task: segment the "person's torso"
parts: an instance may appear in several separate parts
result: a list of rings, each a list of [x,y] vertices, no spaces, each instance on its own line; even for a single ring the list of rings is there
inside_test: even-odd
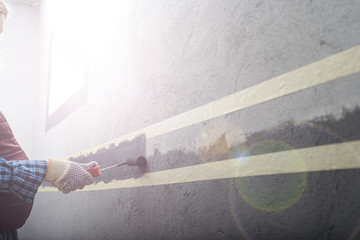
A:
[[[17,197],[11,193],[0,192],[0,229],[17,229],[23,226],[31,211],[32,207],[32,203],[27,203]],[[10,127],[4,115],[0,112],[0,157],[1,157],[8,161],[15,160],[28,160],[27,156],[16,140]]]

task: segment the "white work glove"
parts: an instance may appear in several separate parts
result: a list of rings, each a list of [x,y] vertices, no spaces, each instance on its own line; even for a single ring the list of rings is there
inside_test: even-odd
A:
[[[70,161],[58,160],[51,160],[50,158],[48,165],[48,171],[46,176],[44,180],[50,182],[61,191],[64,193],[68,193],[74,191],[78,189],[83,189],[87,185],[93,184],[93,178],[91,174],[87,170],[91,169],[97,166],[97,162],[93,161],[92,162],[83,164]]]

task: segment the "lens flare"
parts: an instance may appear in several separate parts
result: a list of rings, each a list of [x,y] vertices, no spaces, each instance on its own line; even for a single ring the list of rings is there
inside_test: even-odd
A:
[[[248,218],[248,209],[245,205],[250,206],[254,211],[271,212],[278,212],[292,207],[296,208],[296,204],[305,192],[307,184],[307,178],[308,170],[300,153],[296,149],[343,142],[347,140],[334,130],[329,128],[325,123],[319,122],[295,125],[290,124],[252,135],[247,137],[247,141],[238,146],[232,146],[229,152],[229,158],[238,159],[239,169],[251,161],[251,156],[260,155],[270,153],[283,152],[288,155],[292,162],[297,168],[296,173],[283,172],[285,174],[253,176],[231,179],[229,186],[229,206],[234,223],[239,231],[245,239],[251,239],[251,232],[252,220]],[[360,229],[360,221],[351,233],[350,239],[354,239],[358,236]],[[354,159],[359,159],[359,151],[349,145],[349,151],[354,153]],[[281,166],[274,166],[274,168],[281,168]],[[268,169],[270,174],[272,169]]]
[[[232,219],[238,231],[242,236],[245,240],[251,240],[251,235],[247,232],[245,224],[242,219],[241,216],[242,211],[241,210],[241,204],[238,202],[242,200],[238,196],[234,182],[233,178],[229,183],[229,207]],[[244,216],[245,220],[248,216]]]
[[[351,236],[348,238],[346,239],[350,240],[354,240],[358,239],[357,237],[360,231],[360,218],[359,221],[358,221],[355,229],[351,232]]]
[[[306,171],[306,167],[300,154],[296,151],[288,151],[294,149],[291,146],[283,142],[272,140],[266,140],[249,147],[249,155],[258,155],[256,153],[270,150],[287,151],[292,162],[300,173],[292,174],[288,174],[250,177],[242,178],[238,178],[235,180],[237,192],[248,204],[257,209],[268,212],[276,212],[287,208],[293,205],[301,197],[306,185],[307,174]],[[271,172],[275,169],[281,170],[281,166],[272,166],[269,172]]]
[[[222,160],[228,158],[229,153],[231,146],[235,146],[245,141],[245,137],[240,128],[235,124],[227,120],[223,119],[220,119],[211,121],[204,126],[200,130],[197,134],[195,140],[196,147],[197,153],[202,162],[209,162]]]

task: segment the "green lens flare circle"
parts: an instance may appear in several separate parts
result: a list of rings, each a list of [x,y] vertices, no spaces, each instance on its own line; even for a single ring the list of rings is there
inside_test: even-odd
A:
[[[307,174],[306,167],[301,155],[288,144],[280,141],[270,140],[264,140],[248,148],[248,155],[256,155],[260,152],[262,152],[266,149],[276,149],[276,151],[288,151],[288,157],[295,166],[298,171],[297,173],[255,176],[240,178],[235,179],[235,184],[238,194],[251,206],[257,209],[267,212],[275,212],[288,208],[298,201],[302,195],[306,186],[307,180]],[[281,168],[281,166],[274,166],[274,168]]]

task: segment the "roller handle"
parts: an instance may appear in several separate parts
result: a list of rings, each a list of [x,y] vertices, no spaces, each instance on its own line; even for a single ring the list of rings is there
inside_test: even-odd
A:
[[[87,170],[93,177],[97,177],[101,176],[101,175],[99,171],[100,166],[97,166],[91,169]]]
[[[147,164],[147,162],[146,158],[141,156],[142,157],[139,157],[135,160],[130,160],[130,159],[125,162],[112,166],[102,169],[104,170],[110,168],[117,167],[122,165],[135,166],[143,166]],[[100,167],[101,166],[97,166],[91,169],[87,170],[93,177],[97,177],[101,176],[100,171],[99,173]]]
[[[144,157],[139,157],[135,160],[127,160],[126,163],[128,166],[142,166],[146,165],[146,158]]]

